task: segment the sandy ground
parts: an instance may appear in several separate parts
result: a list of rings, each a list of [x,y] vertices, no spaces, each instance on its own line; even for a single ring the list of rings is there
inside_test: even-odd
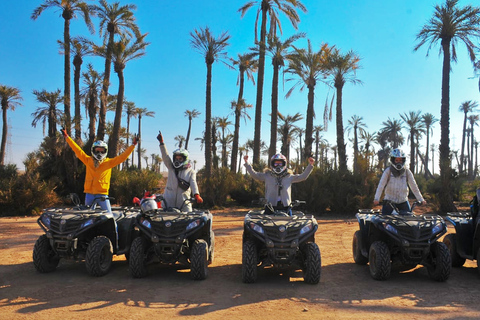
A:
[[[354,264],[351,251],[352,236],[359,227],[355,219],[340,219],[330,216],[320,218],[316,241],[320,248],[322,257],[322,275],[319,285],[305,285],[300,271],[284,275],[263,269],[256,284],[244,284],[241,280],[241,257],[242,227],[245,211],[239,210],[228,213],[214,211],[214,229],[216,236],[216,251],[214,264],[210,265],[208,278],[203,281],[192,281],[189,272],[179,267],[150,266],[148,278],[134,279],[129,275],[127,262],[123,256],[116,257],[111,272],[104,277],[96,278],[88,275],[83,262],[62,261],[55,272],[47,274],[36,273],[32,261],[33,244],[42,233],[34,217],[18,218],[0,218],[0,319],[167,319],[178,318],[201,319],[420,319],[478,319],[480,315],[480,281],[475,261],[468,261],[463,268],[454,268],[448,281],[441,283],[430,280],[426,269],[421,267],[402,273],[394,273],[388,281],[375,281],[370,277],[368,267]]]

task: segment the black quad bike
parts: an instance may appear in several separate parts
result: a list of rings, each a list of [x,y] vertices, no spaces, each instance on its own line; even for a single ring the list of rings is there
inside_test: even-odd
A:
[[[97,205],[99,201],[105,201],[108,196],[96,198],[91,206],[82,205],[78,195],[72,193],[70,197],[75,207],[63,208],[46,208],[37,221],[40,226],[46,233],[39,237],[34,246],[33,253],[33,262],[37,271],[45,273],[54,271],[59,263],[60,259],[84,260],[88,273],[93,276],[102,276],[108,273],[112,263],[113,254],[118,255],[124,254],[128,258],[131,243],[134,237],[134,220],[139,211],[129,207],[112,207],[112,213],[102,209]]]
[[[246,215],[244,221],[242,260],[242,282],[247,283],[253,283],[257,280],[258,268],[271,266],[278,269],[302,269],[305,283],[316,284],[320,281],[321,271],[321,256],[319,248],[315,242],[315,233],[319,227],[313,215],[307,215],[299,211],[292,211],[292,208],[306,202],[297,200],[291,203],[287,210],[274,210],[270,205],[270,210],[263,210],[249,211]]]
[[[130,253],[129,267],[130,273],[134,278],[141,278],[147,276],[147,265],[154,262],[170,265],[174,265],[178,262],[189,267],[191,276],[194,280],[201,280],[206,279],[208,272],[208,264],[212,264],[214,257],[214,233],[212,229],[212,214],[207,210],[194,210],[190,212],[182,211],[182,208],[170,208],[161,195],[152,196],[152,193],[146,194],[141,201],[143,208],[140,215],[136,217],[135,226],[139,231],[139,235],[133,241]],[[166,208],[157,208],[154,202],[163,200]],[[188,202],[195,202],[194,198],[186,199],[182,207]]]
[[[477,268],[480,273],[480,223],[478,214],[466,212],[455,212],[453,213],[447,213],[446,220],[452,224],[455,228],[456,233],[448,234],[444,237],[443,241],[449,249],[451,255],[453,267],[462,267],[467,259],[472,260],[477,260]]]
[[[360,209],[356,216],[359,223],[360,230],[356,231],[353,238],[353,257],[356,264],[363,265],[369,264],[370,274],[374,280],[385,280],[390,277],[391,270],[404,271],[415,268],[419,264],[424,265],[427,269],[430,278],[437,281],[446,281],[450,275],[451,267],[450,252],[444,243],[437,241],[447,230],[446,224],[441,216],[433,214],[415,215],[413,210],[417,203],[413,204],[411,211],[399,211],[394,204],[390,203],[394,209],[392,214],[385,215],[381,214],[380,210]]]

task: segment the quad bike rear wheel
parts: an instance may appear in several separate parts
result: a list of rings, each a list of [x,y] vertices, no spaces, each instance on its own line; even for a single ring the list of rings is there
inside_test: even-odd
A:
[[[36,270],[42,273],[46,273],[53,272],[59,264],[60,259],[51,246],[48,239],[45,235],[41,235],[37,240],[34,246],[33,253],[33,262]]]
[[[208,245],[206,241],[202,239],[197,239],[193,244],[190,257],[191,267],[191,275],[194,280],[203,280],[207,278],[208,272]]]
[[[430,262],[427,266],[428,273],[431,279],[441,282],[446,281],[449,277],[452,265],[449,249],[445,243],[441,242],[436,242],[431,245],[430,255],[431,254]]]
[[[97,236],[90,242],[87,248],[85,260],[87,271],[90,275],[98,277],[103,276],[107,274],[112,264],[113,253],[113,249],[112,244],[109,238],[104,236]]]
[[[352,245],[353,257],[356,264],[361,265],[366,265],[368,262],[368,258],[363,255],[361,251],[362,238],[360,229],[359,231],[358,229],[354,234]]]
[[[243,243],[242,252],[242,281],[245,283],[254,283],[257,279],[257,250],[255,242],[251,240],[247,240]]]
[[[303,273],[304,271],[304,282],[311,284],[318,284],[320,280],[321,274],[321,257],[320,250],[317,244],[313,242],[310,242],[305,245],[304,252],[305,257],[304,266]]]
[[[449,250],[451,258],[452,263],[452,267],[459,267],[463,266],[466,261],[466,259],[461,257],[458,253],[456,246],[457,237],[456,234],[449,234],[444,237],[443,242],[447,247]]]
[[[386,243],[382,241],[376,241],[370,246],[369,255],[369,263],[370,273],[373,279],[378,280],[385,280],[389,278],[391,273],[391,264],[390,251]]]
[[[132,277],[137,278],[142,278],[147,276],[146,251],[146,240],[142,237],[138,237],[133,240],[130,251],[129,258],[129,270]]]

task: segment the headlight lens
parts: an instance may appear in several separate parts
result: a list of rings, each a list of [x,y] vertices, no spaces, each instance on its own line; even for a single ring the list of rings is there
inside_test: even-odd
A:
[[[82,223],[81,228],[84,228],[93,224],[94,220],[93,218],[91,219],[90,219]]]
[[[51,221],[49,216],[44,214],[41,219],[42,223],[47,227],[50,228],[50,225]]]
[[[385,229],[390,232],[394,234],[398,234],[398,232],[396,228],[389,224],[385,223],[384,226]]]
[[[441,224],[437,224],[432,230],[432,234],[435,234],[441,232],[443,229],[443,225]]]
[[[141,224],[147,228],[151,229],[151,223],[147,220],[143,218],[141,220]]]
[[[194,221],[193,221],[186,227],[186,231],[190,230],[194,228],[195,228],[200,225],[200,220],[198,219]]]
[[[252,222],[251,221],[250,226],[255,232],[262,234],[264,233],[264,231],[262,227]]]
[[[312,230],[313,227],[312,224],[309,224],[305,226],[300,230],[300,235],[301,235],[308,232]]]

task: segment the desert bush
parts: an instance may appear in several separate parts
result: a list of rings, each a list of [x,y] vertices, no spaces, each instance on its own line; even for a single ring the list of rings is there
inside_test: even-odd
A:
[[[112,169],[112,174],[109,195],[115,198],[115,202],[120,205],[132,205],[132,201],[134,196],[141,198],[145,190],[150,190],[159,187],[159,182],[162,177],[161,175],[150,170],[139,170],[135,168],[127,170],[120,170],[116,169]]]

